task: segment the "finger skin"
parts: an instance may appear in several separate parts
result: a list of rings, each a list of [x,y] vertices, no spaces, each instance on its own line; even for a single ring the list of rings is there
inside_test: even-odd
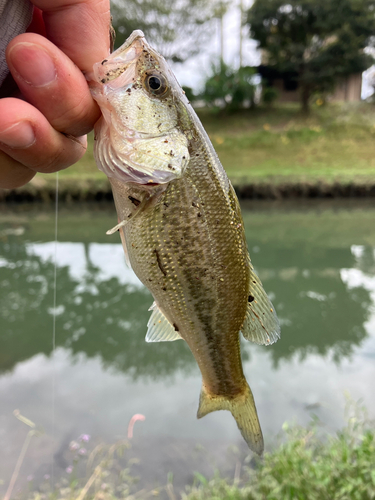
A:
[[[7,48],[6,54],[8,66],[14,79],[26,100],[35,106],[47,119],[56,130],[76,136],[84,135],[90,131],[100,115],[100,110],[91,95],[85,78],[77,66],[59,49],[49,41],[40,35],[32,33],[27,33],[15,37],[10,43]]]
[[[64,168],[75,163],[84,153],[86,146],[86,138],[80,137],[76,140],[61,134],[57,130],[73,135],[79,136],[89,130],[99,116],[99,112],[88,91],[87,84],[83,85],[82,76],[74,64],[83,72],[91,72],[93,64],[105,58],[109,52],[109,31],[110,23],[109,0],[30,0],[34,5],[42,11],[45,31],[35,30],[47,36],[54,47],[45,38],[36,40],[40,50],[49,50],[56,67],[56,79],[45,86],[32,86],[25,76],[20,59],[21,52],[8,53],[10,67],[25,98],[32,104],[16,99],[6,98],[0,100],[0,188],[13,188],[23,185],[33,177],[36,171],[51,172]],[[29,124],[36,140],[29,144],[22,144],[22,134],[17,134],[17,124]],[[35,34],[28,33],[21,36],[10,44],[9,51],[19,41],[36,44]]]
[[[13,189],[22,186],[31,180],[36,174],[36,172],[32,170],[21,164],[0,150],[0,189]]]
[[[77,162],[84,155],[86,148],[86,137],[76,139],[68,137],[56,131],[39,111],[29,103],[13,98],[0,99],[0,150],[7,155],[0,156],[0,188],[13,188],[26,182],[37,172],[48,173],[63,169]],[[33,140],[28,136],[24,138],[26,143],[22,144],[22,137],[19,132],[18,124],[25,123],[31,126],[34,136]],[[19,181],[24,178],[24,182]]]
[[[52,41],[59,48],[84,72],[91,72],[93,64],[107,57],[109,53],[110,34],[110,0],[32,0],[33,4],[42,10],[48,39]]]

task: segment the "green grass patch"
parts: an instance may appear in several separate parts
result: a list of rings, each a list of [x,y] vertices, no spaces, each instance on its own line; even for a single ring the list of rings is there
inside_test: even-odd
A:
[[[203,121],[221,160],[231,180],[237,184],[264,182],[274,183],[291,182],[364,183],[374,181],[375,177],[374,141],[375,133],[373,108],[367,105],[364,113],[360,113],[361,108],[351,112],[344,113],[336,107],[322,110],[315,110],[311,116],[305,118],[295,110],[294,116],[290,107],[276,109],[271,112],[266,110],[263,115],[257,109],[254,118],[248,112],[248,126],[244,120],[244,116],[239,117],[239,123],[235,123],[235,115],[214,123],[210,120],[206,123],[203,115]]]
[[[198,113],[231,180],[237,185],[266,182],[271,184],[309,182],[342,183],[375,183],[375,157],[374,153],[375,133],[375,106],[365,103],[356,103],[351,105],[329,105],[319,108],[314,108],[308,118],[300,113],[298,105],[288,104],[270,109],[259,108],[226,115],[218,115],[209,110],[199,110]],[[63,180],[102,180],[105,176],[96,167],[93,156],[93,134],[90,134],[88,152],[76,165],[61,172],[59,177]],[[40,175],[41,179],[50,179],[49,175]]]
[[[228,481],[218,475],[210,481],[197,475],[197,485],[193,486],[187,494],[183,496],[184,500],[318,500],[326,499],[333,500],[369,500],[375,498],[375,434],[373,426],[369,428],[363,408],[358,408],[349,416],[347,426],[335,436],[326,437],[326,440],[319,437],[319,422],[313,421],[311,426],[305,428],[298,426],[285,424],[283,429],[287,440],[272,452],[266,453],[263,460],[258,459],[255,467],[247,467],[247,478],[242,480]]]

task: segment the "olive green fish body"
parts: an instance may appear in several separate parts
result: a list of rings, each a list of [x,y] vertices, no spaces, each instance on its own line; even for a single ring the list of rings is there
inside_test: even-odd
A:
[[[250,274],[242,220],[232,189],[228,183],[228,192],[223,191],[214,168],[202,175],[201,161],[193,157],[183,177],[170,183],[155,207],[146,210],[123,228],[130,262],[136,274],[151,292],[155,300],[169,321],[188,344],[200,366],[205,386],[213,394],[234,395],[242,391],[243,379],[239,348],[239,332],[246,314]]]
[[[203,128],[166,63],[146,42],[141,32],[134,32],[125,44],[106,60],[95,65],[96,83],[93,93],[103,111],[103,117],[96,128],[95,156],[99,166],[109,176],[115,200],[119,223],[113,230],[119,229],[127,259],[136,274],[153,295],[154,299],[146,340],[151,342],[185,339],[200,368],[203,380],[198,417],[215,410],[226,409],[232,412],[249,447],[260,454],[263,449],[263,439],[252,394],[243,374],[240,352],[239,335],[241,330],[245,338],[261,344],[273,343],[279,337],[279,326],[275,312],[250,262],[239,204],[233,189]]]

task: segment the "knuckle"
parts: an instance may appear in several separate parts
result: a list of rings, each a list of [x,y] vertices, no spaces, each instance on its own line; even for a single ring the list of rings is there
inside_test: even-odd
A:
[[[85,95],[80,96],[76,96],[73,102],[60,106],[55,115],[50,121],[51,125],[60,132],[71,134],[75,136],[81,136],[91,131],[96,120],[96,117],[93,112],[93,103],[89,97]]]
[[[50,149],[47,155],[43,155],[43,158],[37,155],[37,161],[31,168],[36,171],[43,173],[49,173],[64,169],[74,164],[83,156],[86,151],[86,145],[74,137],[62,135],[58,144],[52,149]]]

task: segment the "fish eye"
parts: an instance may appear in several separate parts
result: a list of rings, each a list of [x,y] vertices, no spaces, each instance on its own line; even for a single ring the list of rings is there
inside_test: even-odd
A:
[[[167,92],[169,88],[167,82],[165,78],[161,73],[157,72],[153,72],[151,73],[146,73],[144,81],[144,86],[148,92],[156,96],[163,96]]]

